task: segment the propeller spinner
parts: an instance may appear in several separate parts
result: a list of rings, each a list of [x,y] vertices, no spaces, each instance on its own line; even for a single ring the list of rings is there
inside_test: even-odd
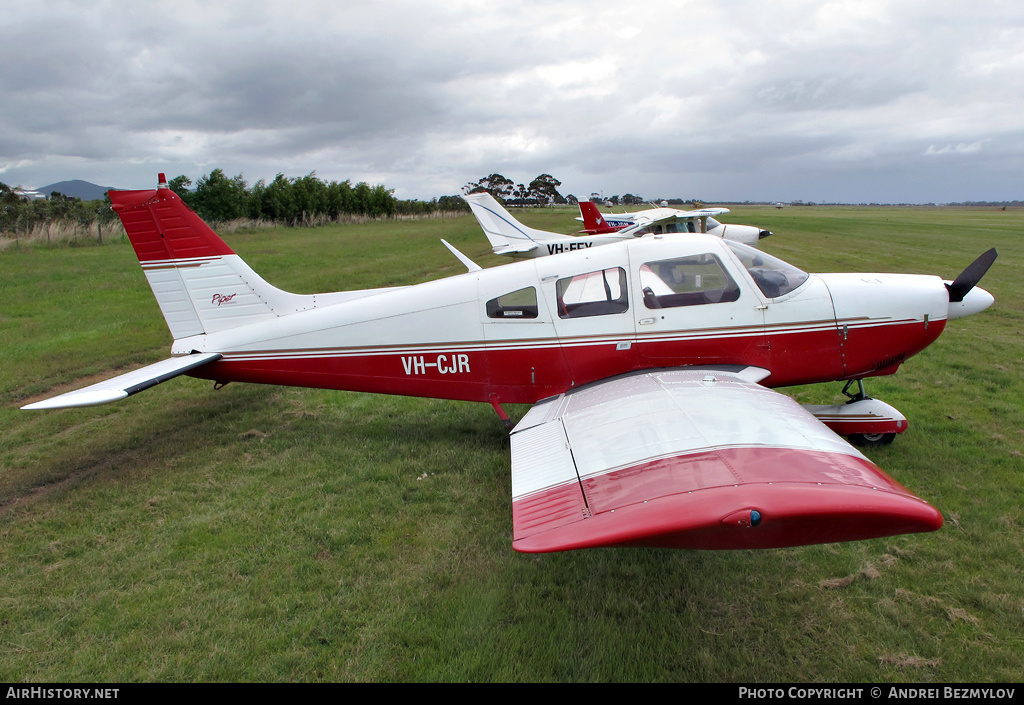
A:
[[[976,286],[994,262],[997,256],[997,251],[993,248],[981,255],[973,262],[952,282],[945,282],[949,297],[948,319],[960,318],[987,309],[994,301],[994,297],[986,291]]]

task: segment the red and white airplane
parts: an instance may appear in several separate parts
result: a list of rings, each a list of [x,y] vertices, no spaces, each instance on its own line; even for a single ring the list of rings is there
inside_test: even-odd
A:
[[[463,196],[492,246],[493,253],[519,258],[536,258],[614,243],[651,234],[662,234],[703,232],[705,221],[712,220],[711,216],[728,210],[720,208],[686,211],[667,208],[641,212],[631,215],[636,221],[626,226],[611,224],[585,223],[584,235],[569,235],[534,229],[521,223],[486,191]],[[758,230],[749,226],[737,226],[735,231],[729,230],[729,239],[756,245],[759,238]],[[719,227],[719,232],[711,233],[721,237],[725,230]]]
[[[503,403],[534,404],[511,433],[514,549],[535,552],[622,545],[692,548],[763,548],[861,539],[939,529],[942,513],[906,490],[832,430],[884,441],[907,427],[905,419],[884,403],[857,394],[852,404],[808,410],[769,387],[887,375],[936,339],[950,320],[984,310],[994,298],[975,285],[996,257],[992,249],[950,283],[933,276],[890,274],[810,274],[745,245],[706,235],[654,236],[481,270],[466,258],[468,273],[411,286],[310,295],[287,294],[264,281],[167,187],[162,175],[156,190],[109,192],[174,338],[170,359],[24,408],[37,409],[94,405],[121,399],[183,373],[223,383],[238,381],[489,402],[504,420]]]
[[[582,200],[579,205],[584,226],[583,232],[595,234],[615,232],[630,228],[632,236],[641,236],[646,234],[689,233],[705,233],[754,246],[762,239],[771,235],[770,231],[747,225],[723,224],[712,216],[730,212],[728,208],[709,208],[692,211],[685,211],[664,207],[623,214],[602,214],[595,202]]]

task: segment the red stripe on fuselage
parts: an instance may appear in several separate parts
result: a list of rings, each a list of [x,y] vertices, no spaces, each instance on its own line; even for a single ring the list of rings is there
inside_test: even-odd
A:
[[[438,344],[419,350],[406,345],[396,349],[358,347],[326,350],[280,350],[239,353],[225,352],[222,360],[198,369],[192,375],[221,382],[237,381],[488,402],[493,393],[504,403],[532,403],[575,387],[640,369],[702,365],[752,365],[772,370],[764,384],[775,387],[822,382],[876,372],[880,364],[902,354],[901,361],[924,348],[940,334],[945,321],[937,321],[926,329],[922,322],[851,329],[839,358],[834,333],[826,330],[786,331],[759,336],[746,330],[740,335],[717,334],[702,338],[644,340],[631,336],[564,340],[502,341]],[[854,371],[842,365],[842,358],[856,360]]]

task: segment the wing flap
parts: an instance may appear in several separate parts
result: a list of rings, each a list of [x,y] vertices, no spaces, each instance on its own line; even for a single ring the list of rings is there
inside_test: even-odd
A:
[[[218,353],[196,353],[188,356],[174,357],[104,381],[93,385],[21,407],[26,410],[34,410],[94,406],[119,400],[223,357]]]
[[[538,404],[512,432],[514,547],[522,551],[547,551],[613,545],[674,546],[688,548],[758,548],[851,540],[937,529],[942,523],[941,513],[909,492],[789,398],[755,384],[758,375],[748,370],[682,369],[636,374],[591,385]],[[564,447],[554,452],[560,437]]]
[[[557,410],[541,404],[531,409],[535,421],[519,425],[511,438],[512,456],[512,495],[522,497],[513,518],[515,534],[530,534],[551,526],[559,526],[583,517],[587,510],[564,427],[558,423],[546,423],[544,419]]]

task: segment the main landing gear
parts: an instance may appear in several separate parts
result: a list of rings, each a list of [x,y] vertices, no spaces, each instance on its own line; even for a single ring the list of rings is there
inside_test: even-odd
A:
[[[899,411],[884,402],[867,396],[862,379],[848,380],[841,392],[850,399],[845,404],[822,406],[804,405],[808,410],[838,435],[845,436],[852,444],[864,447],[884,446],[892,443],[896,435],[905,431],[907,427],[907,420]],[[856,383],[856,392],[849,391]]]

